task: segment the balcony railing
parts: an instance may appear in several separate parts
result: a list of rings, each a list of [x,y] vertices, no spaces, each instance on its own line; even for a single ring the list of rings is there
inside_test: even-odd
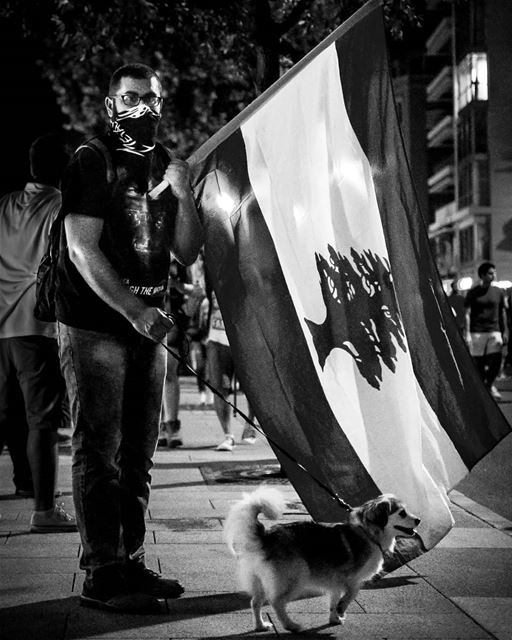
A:
[[[450,66],[444,66],[440,71],[427,86],[427,102],[433,102],[437,101],[443,96],[448,93],[452,94],[452,71]]]
[[[435,226],[435,228],[442,227],[445,225],[451,224],[456,213],[456,205],[455,201],[453,201],[439,208],[435,212],[435,223],[431,226]]]
[[[437,55],[446,45],[451,40],[451,21],[449,17],[445,17],[438,25],[426,42],[426,53],[430,56]]]
[[[428,147],[438,147],[453,141],[453,117],[450,115],[446,115],[433,126],[427,134]]]
[[[428,182],[429,194],[439,193],[453,189],[454,183],[454,167],[451,165],[446,165],[429,177]]]

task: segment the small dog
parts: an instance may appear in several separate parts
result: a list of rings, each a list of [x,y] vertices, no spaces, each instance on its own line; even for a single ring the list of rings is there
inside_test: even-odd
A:
[[[272,520],[278,519],[286,506],[280,491],[266,487],[261,487],[251,494],[247,494],[231,508],[225,523],[225,536],[230,551],[237,556],[241,587],[252,596],[251,605],[256,631],[264,631],[272,625],[263,621],[261,609],[266,602],[270,603],[283,627],[292,632],[300,631],[300,626],[291,620],[286,611],[287,603],[301,597],[328,593],[330,597],[330,624],[344,623],[347,608],[357,595],[362,584],[381,570],[384,552],[393,552],[397,535],[411,537],[421,520],[406,511],[405,505],[392,495],[382,495],[352,510],[347,523],[330,525],[318,524],[312,521],[299,521],[275,525],[267,530],[258,518],[260,513]]]

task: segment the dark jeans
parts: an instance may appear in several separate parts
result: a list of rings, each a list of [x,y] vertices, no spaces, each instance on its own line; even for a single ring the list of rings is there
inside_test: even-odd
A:
[[[22,490],[29,491],[33,491],[32,477],[27,452],[28,426],[26,422],[23,397],[20,390],[14,384],[8,394],[9,398],[9,405],[6,410],[2,409],[2,416],[0,419],[0,454],[7,445],[11,459],[13,470],[13,482],[16,488]],[[6,392],[6,386],[2,386],[1,394]]]
[[[57,340],[42,336],[23,336],[0,339],[0,451],[6,443],[11,455],[14,471],[14,483],[18,489],[32,489],[32,480],[26,452],[28,430],[57,430],[61,417],[61,405],[64,389],[63,382],[59,367]]]
[[[136,551],[143,551],[145,528],[144,518],[149,500],[152,460],[157,444],[166,360],[166,353],[163,347],[138,334],[120,336],[74,328],[59,323],[59,341],[61,364],[68,392],[73,430],[72,445],[72,482],[77,521],[82,543],[81,567],[90,575],[94,570],[108,565],[124,563]]]

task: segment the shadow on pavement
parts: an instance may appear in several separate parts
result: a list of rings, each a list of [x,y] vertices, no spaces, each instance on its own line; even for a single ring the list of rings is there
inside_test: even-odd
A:
[[[170,489],[199,486],[204,486],[204,482],[202,480],[197,482],[187,482],[177,483],[173,482],[168,484],[151,484],[151,491],[154,492],[155,490]]]
[[[81,608],[78,596],[8,607],[0,609],[0,637],[4,640],[19,640],[23,638],[37,638],[37,640],[59,640],[64,637],[68,640],[104,635],[115,634],[122,637],[122,632],[137,629],[146,629],[154,626],[190,618],[240,611],[249,608],[249,598],[237,592],[221,593],[166,601],[162,606],[162,613],[154,615],[118,614],[117,613]],[[140,637],[148,635],[144,632]],[[240,637],[248,637],[245,633]]]
[[[366,590],[372,590],[392,588],[403,586],[416,585],[417,581],[420,576],[414,576],[414,578],[406,577],[389,577],[378,580],[374,582],[371,582],[361,587]]]
[[[152,469],[180,469],[197,468],[201,463],[196,461],[184,462],[183,461],[177,462],[162,462],[154,459],[154,463]]]

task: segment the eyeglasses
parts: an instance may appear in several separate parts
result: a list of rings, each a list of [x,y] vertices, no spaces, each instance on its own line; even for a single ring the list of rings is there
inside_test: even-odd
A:
[[[129,92],[129,93],[118,95],[112,95],[108,97],[113,98],[120,98],[125,106],[131,107],[135,107],[139,105],[142,100],[145,104],[151,108],[158,109],[162,106],[163,98],[152,93],[149,93],[143,96],[138,95],[137,93]]]

